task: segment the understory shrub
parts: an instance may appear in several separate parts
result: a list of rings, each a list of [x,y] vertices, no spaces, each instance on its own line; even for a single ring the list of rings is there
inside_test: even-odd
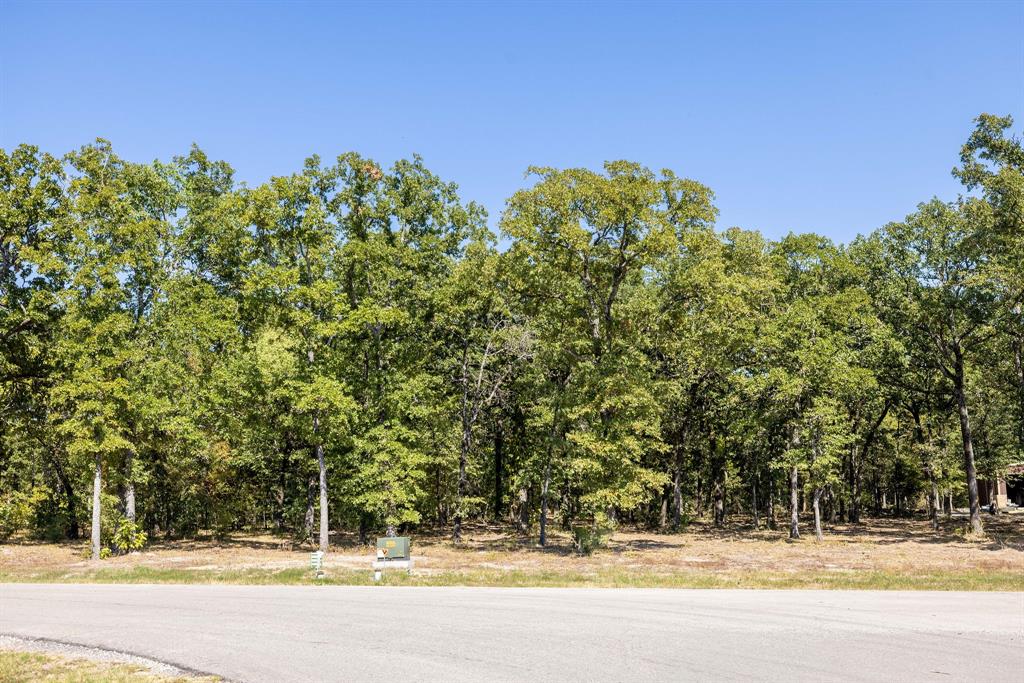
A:
[[[596,514],[592,522],[572,526],[572,540],[575,551],[582,555],[590,555],[597,549],[605,547],[616,528],[616,524],[604,514]]]

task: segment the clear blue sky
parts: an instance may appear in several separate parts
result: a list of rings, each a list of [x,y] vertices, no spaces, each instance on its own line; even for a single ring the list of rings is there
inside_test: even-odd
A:
[[[960,188],[949,173],[978,112],[1011,113],[1024,125],[1024,3],[795,3],[521,4],[473,3],[358,5],[335,3],[22,3],[0,0],[0,147],[29,142],[59,154],[100,136],[110,138],[121,155],[141,162],[185,152],[192,142],[235,166],[239,178],[252,184],[299,169],[304,156],[355,150],[386,163],[418,151],[435,172],[459,183],[463,196],[483,202],[495,223],[506,197],[524,184],[523,171],[530,165],[599,167],[604,159],[627,158],[696,178],[716,190],[722,226],[757,228],[770,236],[813,230],[842,241],[904,215],[933,194],[952,199]]]

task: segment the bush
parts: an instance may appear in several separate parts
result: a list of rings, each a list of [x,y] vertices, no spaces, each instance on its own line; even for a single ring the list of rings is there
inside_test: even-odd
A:
[[[125,518],[119,520],[118,525],[112,537],[112,546],[121,554],[140,550],[144,547],[148,540],[147,534],[141,529],[140,525]]]
[[[148,543],[148,537],[139,524],[131,521],[118,514],[104,514],[101,523],[101,540],[100,559],[106,559],[116,554],[123,554],[140,550]],[[91,557],[91,544],[86,544],[82,551],[82,557],[87,559]]]
[[[30,519],[32,510],[28,494],[15,492],[6,495],[0,499],[0,540],[6,540],[16,533],[26,528]]]
[[[684,509],[680,515],[679,526],[677,531],[686,531],[692,521],[692,519],[689,509]]]
[[[616,527],[615,523],[603,514],[597,514],[593,521],[587,524],[575,525],[571,529],[574,549],[581,555],[590,555],[597,549],[606,547],[608,541],[614,532]]]
[[[100,529],[101,560],[116,554],[122,554],[139,550],[144,547],[148,540],[147,534],[143,531],[140,524],[131,521],[120,512],[120,502],[117,497],[104,493],[101,500]],[[90,556],[91,551],[88,545],[85,551],[85,557]],[[85,533],[89,533],[88,526]]]
[[[26,491],[11,491],[0,498],[0,540],[6,540],[16,533],[26,531],[33,537],[48,540],[57,540],[65,535],[69,520],[68,511],[64,502],[57,499],[53,490],[46,486],[37,485]]]
[[[92,557],[92,551],[91,544],[87,543],[81,549],[79,556],[84,560],[90,560]],[[100,547],[100,560],[108,559],[114,555],[110,547]]]

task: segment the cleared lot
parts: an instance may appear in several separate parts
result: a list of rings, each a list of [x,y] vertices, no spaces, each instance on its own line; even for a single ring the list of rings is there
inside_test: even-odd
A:
[[[963,521],[944,521],[942,530],[934,533],[925,520],[873,519],[859,525],[839,524],[830,528],[823,543],[809,538],[788,542],[785,529],[753,531],[741,521],[722,529],[696,522],[680,535],[625,529],[616,533],[608,547],[586,558],[573,554],[566,532],[554,528],[549,548],[537,548],[535,539],[496,525],[469,527],[465,544],[454,548],[445,530],[412,534],[416,568],[414,577],[392,576],[390,581],[423,585],[701,587],[860,588],[970,590],[1024,590],[1024,516],[987,519],[987,538],[969,541],[962,534]],[[0,545],[0,581],[180,583],[313,583],[308,568],[310,546],[297,545],[292,539],[268,535],[236,535],[226,539],[158,540],[143,552],[94,563],[82,558],[82,543]],[[373,548],[359,545],[354,535],[336,535],[326,561],[329,582],[345,584],[370,583]]]
[[[1013,680],[1024,668],[1024,593],[999,593],[828,591],[434,588],[394,587],[19,585],[0,585],[0,632],[26,637],[41,637],[118,650],[242,681],[443,680],[931,680]]]

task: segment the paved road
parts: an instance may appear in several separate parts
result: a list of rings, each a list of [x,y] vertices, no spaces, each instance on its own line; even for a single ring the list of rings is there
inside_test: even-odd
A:
[[[577,589],[540,589],[87,585],[0,585],[0,634],[51,639],[124,651],[240,681],[554,681],[575,680],[996,681],[1024,681],[1024,593]]]

